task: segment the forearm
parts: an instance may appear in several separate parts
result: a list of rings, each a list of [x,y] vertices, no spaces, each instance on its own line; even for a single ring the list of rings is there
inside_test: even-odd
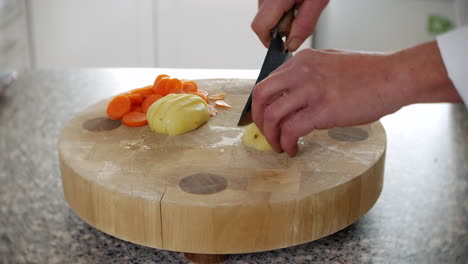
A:
[[[393,70],[396,81],[396,85],[391,88],[401,90],[396,93],[393,91],[383,91],[384,96],[387,94],[398,94],[402,97],[400,99],[402,106],[417,103],[442,102],[461,102],[461,98],[450,79],[447,72],[438,47],[436,41],[432,41],[394,53],[390,57],[394,66]]]

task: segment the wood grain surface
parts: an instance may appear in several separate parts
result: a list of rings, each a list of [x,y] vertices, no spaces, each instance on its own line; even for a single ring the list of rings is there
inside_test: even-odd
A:
[[[241,140],[243,129],[236,126],[241,111],[255,80],[229,79],[197,80],[201,89],[214,93],[223,92],[228,94],[225,100],[233,109],[218,109],[219,113],[199,129],[179,136],[168,136],[151,132],[149,127],[129,128],[106,118],[105,109],[108,100],[98,102],[71,119],[63,130],[59,140],[59,155],[65,196],[71,208],[86,222],[104,232],[122,239],[150,247],[191,253],[222,254],[254,252],[276,249],[308,242],[338,231],[353,223],[373,206],[382,190],[386,140],[385,131],[379,122],[363,126],[315,131],[300,140],[300,153],[294,158],[272,152],[262,152],[243,146]]]

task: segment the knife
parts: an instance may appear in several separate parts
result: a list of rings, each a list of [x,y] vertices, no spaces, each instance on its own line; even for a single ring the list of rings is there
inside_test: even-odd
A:
[[[267,77],[270,73],[277,69],[281,64],[285,62],[287,58],[291,57],[291,53],[286,49],[282,38],[288,35],[290,30],[292,21],[294,17],[296,7],[291,10],[284,14],[277,26],[273,29],[272,34],[272,39],[269,46],[267,53],[258,77],[252,90],[254,89],[256,84],[257,84]],[[251,109],[252,101],[252,92],[251,92],[238,122],[237,126],[244,126],[249,124],[253,122],[252,117]]]

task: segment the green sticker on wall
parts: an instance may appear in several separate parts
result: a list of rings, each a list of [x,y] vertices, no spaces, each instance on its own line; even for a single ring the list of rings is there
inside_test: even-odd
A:
[[[428,19],[427,30],[431,35],[438,35],[449,31],[453,29],[454,28],[454,24],[451,20],[446,17],[439,15],[430,15]]]

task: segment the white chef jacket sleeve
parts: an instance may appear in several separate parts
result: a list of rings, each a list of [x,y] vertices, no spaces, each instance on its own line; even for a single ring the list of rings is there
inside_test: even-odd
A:
[[[468,25],[464,26],[444,34],[437,37],[438,46],[441,53],[444,64],[448,73],[449,77],[460,95],[466,106],[468,107]]]

